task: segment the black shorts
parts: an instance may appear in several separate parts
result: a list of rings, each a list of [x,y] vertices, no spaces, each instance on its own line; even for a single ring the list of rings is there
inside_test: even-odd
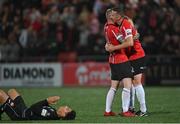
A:
[[[23,116],[24,112],[27,108],[22,97],[20,96],[19,96],[13,100],[9,98],[8,99],[6,103],[5,104],[5,109],[4,109],[6,113],[11,119],[12,120],[19,120],[23,119]]]
[[[123,62],[125,63],[114,64],[110,64],[111,70],[111,80],[119,80],[120,81],[124,78],[132,78],[133,74],[132,73],[132,68],[130,62]]]
[[[138,58],[140,59],[130,61],[132,68],[133,75],[138,75],[136,74],[144,73],[144,71],[145,71],[147,67],[146,66],[146,58],[144,57],[142,58]]]

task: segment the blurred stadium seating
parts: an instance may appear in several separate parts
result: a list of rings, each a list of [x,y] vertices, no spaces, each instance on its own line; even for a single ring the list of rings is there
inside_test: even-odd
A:
[[[106,62],[108,53],[104,50],[105,40],[103,32],[103,26],[106,21],[105,14],[106,9],[113,6],[120,7],[125,14],[134,20],[136,26],[140,34],[140,39],[145,50],[149,58],[148,64],[152,67],[148,72],[149,75],[153,82],[159,81],[163,77],[168,77],[167,75],[163,75],[165,68],[165,72],[169,72],[169,68],[173,69],[176,68],[176,72],[175,77],[168,75],[172,78],[179,79],[180,72],[178,70],[180,67],[179,63],[180,59],[180,8],[180,0],[1,0],[0,3],[0,63],[25,62],[63,62],[61,63],[74,62],[91,61]],[[165,67],[154,69],[154,67],[164,63]],[[157,75],[162,71],[162,76]],[[158,81],[154,76],[158,76]],[[173,63],[175,67],[171,64]]]
[[[113,6],[117,6],[125,10],[125,13],[134,20],[141,35],[141,40],[147,54],[152,55],[170,54],[171,55],[180,55],[180,34],[179,36],[180,30],[180,4],[179,0],[103,0],[15,0],[1,0],[0,5],[0,52],[1,56],[0,60],[3,62],[20,62],[26,60],[30,57],[50,57],[55,59],[49,59],[52,61],[59,60],[59,55],[72,51],[77,53],[77,57],[84,55],[105,55],[104,47],[105,41],[103,34],[103,26],[105,22],[105,18],[104,13],[107,8]],[[47,59],[39,59],[44,61]]]

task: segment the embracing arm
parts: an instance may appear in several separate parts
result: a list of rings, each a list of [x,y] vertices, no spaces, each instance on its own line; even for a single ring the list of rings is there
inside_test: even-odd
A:
[[[130,47],[134,45],[133,38],[132,36],[131,36],[127,38],[123,43],[118,45],[106,44],[105,47],[106,51],[111,52],[116,51],[114,50],[119,50],[125,48]]]
[[[122,20],[120,22],[122,23],[118,26],[120,26],[119,28],[121,33],[123,34],[124,38],[124,40],[118,45],[112,46],[114,45],[109,44],[105,46],[106,51],[111,52],[116,51],[114,50],[119,50],[124,48],[131,47],[134,45],[134,40],[137,40],[139,38],[139,34],[137,31],[136,34],[134,37],[133,34],[132,35],[134,25],[132,20],[131,19],[125,20],[127,19],[123,20],[123,23]]]
[[[129,37],[126,39],[125,40],[123,43],[116,46],[115,45],[115,50],[117,50],[125,48],[130,47],[134,45],[133,38],[131,35],[130,37]]]

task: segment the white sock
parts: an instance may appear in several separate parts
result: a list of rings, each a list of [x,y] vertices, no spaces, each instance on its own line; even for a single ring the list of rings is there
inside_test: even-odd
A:
[[[131,109],[136,107],[134,106],[135,102],[135,89],[133,85],[132,84],[132,88],[130,90],[130,103],[129,108],[131,108]]]
[[[111,110],[112,105],[116,91],[116,89],[114,88],[110,88],[107,94],[106,99],[106,107],[105,111],[108,112],[112,111]]]
[[[127,112],[129,108],[130,98],[130,90],[125,88],[123,88],[122,95],[122,106],[123,112]]]
[[[142,85],[139,85],[135,87],[136,95],[138,100],[140,104],[140,109],[142,112],[146,112],[147,110],[145,100],[145,94],[144,89]]]

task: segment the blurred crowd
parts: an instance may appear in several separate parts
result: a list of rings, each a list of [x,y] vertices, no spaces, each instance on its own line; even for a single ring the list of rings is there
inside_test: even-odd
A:
[[[0,0],[0,61],[9,62],[23,61],[27,58],[34,58],[41,59],[42,56],[47,58],[56,57],[63,53],[72,52],[78,56],[85,55],[103,55],[107,54],[104,49],[105,41],[103,30],[103,27],[106,21],[105,14],[106,9],[110,7],[119,7],[124,11],[126,15],[133,19],[139,32],[141,35],[140,39],[147,54],[154,55],[167,54],[180,55],[180,0]]]

